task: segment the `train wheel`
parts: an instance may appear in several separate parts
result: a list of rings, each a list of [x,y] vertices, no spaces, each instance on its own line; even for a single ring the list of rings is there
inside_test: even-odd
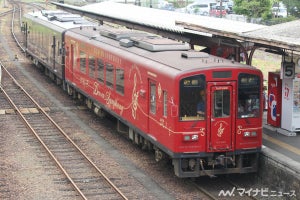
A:
[[[98,116],[103,119],[106,115],[106,113],[103,109],[98,107],[99,106],[95,106],[94,109],[94,113]]]
[[[92,109],[93,105],[93,104],[92,100],[87,98],[85,102],[88,108],[91,109]]]
[[[73,95],[73,89],[68,83],[67,85],[67,91],[68,95],[71,95],[69,96]]]

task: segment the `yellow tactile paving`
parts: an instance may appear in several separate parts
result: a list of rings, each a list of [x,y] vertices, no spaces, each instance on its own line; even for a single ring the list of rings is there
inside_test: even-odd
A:
[[[300,155],[300,149],[290,145],[286,143],[271,137],[265,134],[263,134],[263,138],[283,148],[298,155]]]

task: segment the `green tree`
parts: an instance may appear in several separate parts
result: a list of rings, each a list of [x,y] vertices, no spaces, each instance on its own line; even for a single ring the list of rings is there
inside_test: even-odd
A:
[[[300,17],[300,1],[298,0],[282,0],[282,2],[286,7],[289,14],[294,16],[296,17]]]
[[[270,15],[271,11],[271,7],[273,3],[273,0],[234,0],[234,8],[235,13],[245,15],[248,19],[255,18],[261,18],[265,19],[266,18]]]

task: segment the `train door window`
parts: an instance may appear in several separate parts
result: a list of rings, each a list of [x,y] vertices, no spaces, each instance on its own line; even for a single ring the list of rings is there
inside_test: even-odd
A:
[[[163,91],[163,116],[167,116],[167,101],[168,95],[167,91]]]
[[[118,68],[116,70],[116,91],[121,94],[124,94],[124,69]]]
[[[213,92],[214,99],[213,110],[213,114],[215,118],[220,118],[220,117],[224,118],[225,117],[229,117],[230,113],[230,91],[228,90],[217,90]]]
[[[92,78],[95,78],[95,58],[93,56],[89,56],[88,63],[89,69],[88,67],[89,72],[89,76]]]
[[[86,56],[85,52],[81,51],[80,52],[80,59],[79,64],[80,70],[82,73],[86,73]]]
[[[239,75],[238,80],[238,117],[240,118],[259,117],[260,107],[260,99],[262,91],[260,87],[261,84],[259,76],[251,74],[250,74],[243,73]]]
[[[97,62],[97,78],[99,82],[104,83],[104,64],[102,60],[100,59],[98,59]]]
[[[180,98],[179,96],[180,105],[179,112],[180,112],[179,116],[181,121],[186,121],[203,120],[205,119],[206,107],[206,91],[205,76],[203,75],[194,75],[196,76],[192,76],[184,78],[180,80]]]
[[[156,114],[156,84],[154,82],[150,82],[150,97],[149,95],[150,99],[149,101],[150,103],[150,111],[152,114]]]
[[[108,63],[106,63],[106,85],[111,88],[113,88],[114,84],[114,66],[112,64]]]

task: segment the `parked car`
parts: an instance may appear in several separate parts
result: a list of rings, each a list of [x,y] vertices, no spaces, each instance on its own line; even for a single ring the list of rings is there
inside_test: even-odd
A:
[[[226,16],[227,13],[225,7],[223,6],[213,6],[211,10],[210,11],[209,15],[211,16],[220,17]]]
[[[165,10],[174,11],[175,9],[173,3],[169,3],[167,4],[163,7],[161,9]]]
[[[211,9],[217,3],[214,1],[204,1],[202,2],[195,2],[186,6],[185,8],[182,8],[182,11],[187,13],[201,15],[205,15],[205,16],[209,15],[209,13]]]
[[[232,6],[231,9],[228,5],[228,2],[222,2],[222,5],[226,11],[227,14],[231,14],[232,12]],[[221,4],[219,3],[215,6],[221,6]]]
[[[272,10],[273,16],[279,18],[287,17],[287,9],[283,7],[273,7]]]

